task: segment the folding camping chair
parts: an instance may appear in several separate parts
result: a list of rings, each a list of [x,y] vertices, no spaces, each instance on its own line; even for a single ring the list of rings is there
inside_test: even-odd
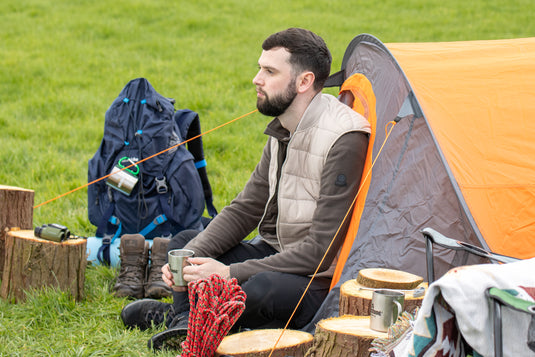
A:
[[[494,344],[494,352],[496,357],[503,357],[502,308],[503,306],[525,313],[532,315],[527,338],[528,347],[535,352],[535,303],[531,303],[525,300],[517,298],[508,291],[492,287],[486,290],[485,294],[490,300],[492,304],[493,314]],[[494,262],[505,263],[503,264],[519,261],[519,259],[506,256],[490,252],[468,243],[449,238],[430,228],[425,228],[421,231],[426,240],[426,257],[428,280],[430,285],[434,280],[434,272],[433,243],[447,249],[458,250],[463,250],[467,252],[490,260]]]
[[[431,228],[425,228],[421,231],[426,239],[426,257],[428,281],[430,285],[434,280],[434,268],[433,247],[433,243],[447,249],[458,250],[463,250],[467,252],[496,262],[505,263],[509,263],[520,260],[519,259],[489,252],[481,248],[468,243],[452,239],[445,236]]]

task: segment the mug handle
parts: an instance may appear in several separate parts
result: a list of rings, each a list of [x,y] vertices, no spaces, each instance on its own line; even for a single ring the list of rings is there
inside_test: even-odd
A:
[[[402,307],[400,303],[398,301],[394,300],[393,301],[393,305],[395,306],[396,312],[395,314],[392,314],[392,324],[394,324],[397,320],[398,319],[402,312]]]

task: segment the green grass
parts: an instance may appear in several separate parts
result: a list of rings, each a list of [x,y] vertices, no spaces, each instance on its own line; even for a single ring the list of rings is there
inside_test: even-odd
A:
[[[99,266],[92,266],[87,270],[85,290],[87,295],[83,301],[77,302],[67,293],[49,288],[29,292],[26,301],[22,304],[10,304],[0,299],[0,356],[141,356],[148,355],[147,340],[153,334],[158,332],[162,329],[152,328],[144,332],[137,330],[125,330],[118,313],[127,300],[115,298],[109,294],[109,286],[113,281],[115,270]],[[167,352],[159,354],[163,356],[175,356],[176,353]]]
[[[167,1],[3,0],[0,16],[0,184],[35,190],[35,205],[81,186],[87,182],[87,162],[98,148],[102,136],[104,113],[126,83],[135,77],[146,77],[160,93],[177,100],[177,108],[189,108],[200,113],[203,131],[213,128],[254,109],[255,94],[251,81],[256,72],[263,39],[271,33],[292,26],[310,28],[325,39],[333,55],[333,72],[339,68],[347,44],[359,33],[370,33],[384,42],[410,42],[497,39],[535,36],[535,24],[532,20],[535,4],[532,0],[459,0],[311,1],[290,1],[274,0],[269,2],[236,0]],[[32,293],[26,303],[12,305],[0,301],[0,355],[72,355],[87,356],[148,355],[145,342],[156,330],[144,332],[124,330],[118,315],[126,300],[112,298],[107,289],[115,271],[99,267],[89,267],[86,276],[86,300],[76,303],[63,293],[49,290]],[[268,119],[257,113],[205,136],[204,141],[209,173],[213,187],[216,207],[221,208],[239,192],[257,162],[266,139],[262,132]],[[68,226],[76,235],[92,235],[96,229],[87,220],[87,189],[81,190],[34,210],[34,225],[57,222]]]

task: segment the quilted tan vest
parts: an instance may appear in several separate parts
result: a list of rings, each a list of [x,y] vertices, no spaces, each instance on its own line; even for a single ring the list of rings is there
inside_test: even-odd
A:
[[[288,248],[306,237],[310,228],[317,201],[319,199],[320,183],[324,165],[328,154],[332,146],[341,135],[353,131],[361,131],[370,133],[370,126],[367,120],[347,106],[339,102],[334,96],[327,94],[318,94],[312,101],[305,112],[288,145],[287,156],[282,168],[278,194],[278,211],[277,234],[281,250]],[[277,139],[271,137],[271,155],[269,184],[270,188],[270,198],[274,194],[276,186],[277,160],[278,144]]]

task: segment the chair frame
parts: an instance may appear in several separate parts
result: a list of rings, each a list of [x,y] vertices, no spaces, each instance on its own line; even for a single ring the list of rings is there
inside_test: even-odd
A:
[[[497,288],[488,288],[485,293],[487,297],[491,300],[493,304],[492,308],[494,313],[493,325],[494,331],[494,343],[495,357],[503,357],[503,342],[502,319],[502,307],[505,306],[524,313],[527,313],[533,316],[531,320],[535,319],[535,303],[531,303],[522,299],[522,306],[514,306],[503,300],[500,296],[502,294],[510,294],[505,292],[504,292]]]
[[[444,248],[455,250],[463,250],[475,255],[486,258],[496,262],[507,263],[518,261],[519,259],[511,257],[490,252],[474,245],[447,237],[431,228],[424,228],[421,232],[426,239],[426,250],[427,276],[430,285],[435,279],[433,251],[433,244],[436,244]]]
[[[421,232],[426,240],[426,258],[428,281],[430,285],[435,279],[433,251],[433,243],[445,248],[455,250],[463,250],[472,254],[489,259],[494,262],[507,263],[518,261],[519,259],[490,252],[468,243],[449,238],[445,236],[433,229],[426,227]],[[506,306],[514,308],[519,311],[526,312],[518,309],[506,303],[502,300],[492,293],[492,287],[485,292],[492,302],[492,307],[494,312],[493,319],[495,357],[503,357],[502,311],[501,310],[502,306]],[[526,311],[535,317],[535,303]]]

